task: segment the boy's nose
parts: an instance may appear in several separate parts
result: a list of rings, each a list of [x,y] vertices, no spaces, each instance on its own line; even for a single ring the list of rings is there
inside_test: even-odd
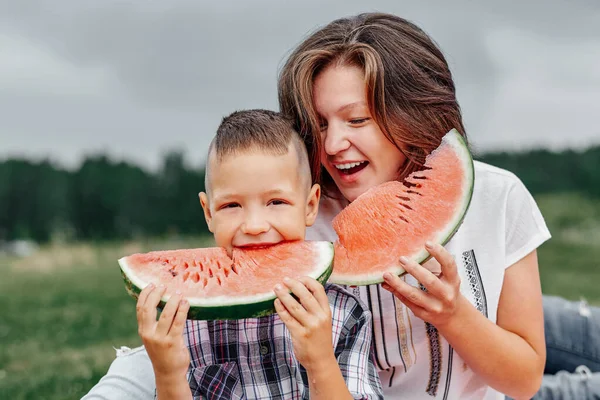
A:
[[[350,147],[350,143],[348,139],[344,128],[333,124],[326,128],[324,144],[324,148],[325,152],[329,155],[334,155],[349,148]]]
[[[249,235],[258,235],[268,231],[269,225],[267,221],[259,216],[249,216],[245,221],[242,227],[242,233]]]

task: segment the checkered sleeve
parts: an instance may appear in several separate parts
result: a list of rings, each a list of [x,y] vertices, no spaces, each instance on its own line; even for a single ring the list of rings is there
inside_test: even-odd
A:
[[[332,321],[334,336],[338,338],[335,347],[335,355],[341,371],[351,395],[356,399],[383,399],[383,393],[378,373],[375,366],[371,343],[372,337],[372,316],[369,310],[364,307],[358,298],[339,287],[329,286],[327,293],[329,298],[332,310]]]

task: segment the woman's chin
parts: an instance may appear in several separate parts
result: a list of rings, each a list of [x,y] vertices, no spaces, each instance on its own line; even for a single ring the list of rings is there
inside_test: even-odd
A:
[[[366,192],[369,188],[365,188],[358,187],[354,188],[349,188],[341,190],[340,191],[343,196],[347,201],[352,202],[358,198],[361,195]]]

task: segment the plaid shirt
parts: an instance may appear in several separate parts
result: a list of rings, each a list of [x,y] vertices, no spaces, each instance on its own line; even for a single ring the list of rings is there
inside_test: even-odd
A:
[[[276,314],[266,317],[224,321],[187,321],[185,335],[191,355],[191,368],[187,374],[194,399],[309,399],[309,387],[306,371],[297,360],[293,350],[290,332]],[[350,393],[357,399],[383,398],[382,389],[371,351],[372,317],[369,311],[362,306],[358,298],[338,286],[327,284],[326,289],[332,313],[332,336],[335,355]]]

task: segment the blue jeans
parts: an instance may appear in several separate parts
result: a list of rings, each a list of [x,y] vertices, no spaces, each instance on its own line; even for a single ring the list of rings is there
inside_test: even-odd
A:
[[[534,400],[591,399],[600,399],[600,309],[596,307],[589,307],[584,301],[578,302],[571,302],[558,297],[543,296],[545,335],[547,351],[547,358],[544,378],[539,392],[534,396]]]

